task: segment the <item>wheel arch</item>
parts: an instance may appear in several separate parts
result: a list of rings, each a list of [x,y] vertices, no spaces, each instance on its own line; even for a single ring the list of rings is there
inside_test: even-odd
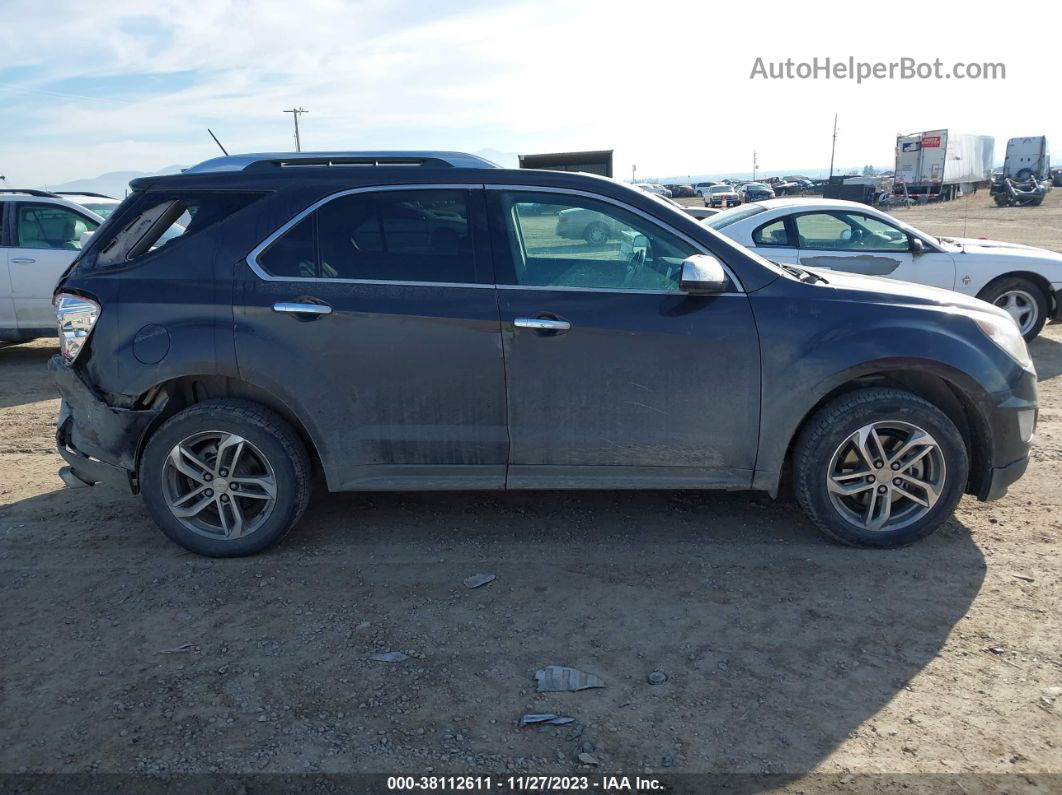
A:
[[[994,277],[978,290],[977,297],[981,298],[991,287],[1004,280],[1014,278],[1026,279],[1036,285],[1043,293],[1047,302],[1049,315],[1053,315],[1058,308],[1055,304],[1055,294],[1048,279],[1042,275],[1032,271],[1015,270]]]
[[[791,433],[783,459],[775,468],[766,489],[775,496],[783,486],[788,486],[791,463],[796,441],[815,415],[826,405],[838,397],[856,390],[874,387],[891,387],[904,390],[924,399],[943,412],[956,426],[965,443],[970,463],[968,481],[964,489],[965,493],[980,495],[986,491],[991,477],[992,445],[988,423],[977,407],[968,390],[955,379],[942,372],[906,367],[879,367],[844,378],[830,386],[803,414]]]
[[[153,386],[140,395],[135,402],[138,406],[162,408],[144,432],[138,444],[135,455],[136,473],[140,470],[142,455],[148,441],[161,424],[185,408],[210,399],[227,398],[251,401],[270,409],[287,421],[301,440],[315,466],[321,467],[320,441],[294,409],[273,391],[238,378],[213,374],[190,374],[170,378]]]

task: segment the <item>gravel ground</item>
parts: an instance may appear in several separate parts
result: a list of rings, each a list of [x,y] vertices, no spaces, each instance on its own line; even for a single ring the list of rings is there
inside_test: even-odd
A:
[[[43,367],[55,346],[45,341],[0,349],[0,772],[141,773],[226,772],[577,772],[576,754],[589,742],[603,772],[774,772],[795,779],[810,772],[845,774],[1062,774],[1062,607],[1061,600],[1062,326],[1052,326],[1032,347],[1043,389],[1038,440],[1028,474],[1002,502],[963,501],[954,520],[922,544],[888,553],[832,545],[814,531],[793,502],[752,494],[668,492],[461,494],[318,494],[297,531],[277,550],[251,559],[212,561],[183,552],[155,530],[139,500],[103,489],[62,490],[52,438],[58,401]],[[989,219],[968,232],[1060,247],[1060,224],[1029,219],[1058,216],[1062,202],[1012,212],[989,207],[983,193],[968,204]],[[573,665],[605,679],[605,689],[536,695],[533,673],[548,664]],[[905,219],[934,232],[962,234],[957,206],[905,210]],[[518,727],[523,712],[558,712],[576,717],[577,727]],[[476,572],[497,574],[495,582],[471,591],[461,581]],[[410,659],[394,664],[366,660],[380,651],[404,651]],[[668,674],[665,685],[647,684],[652,670]],[[816,788],[808,780],[787,785],[800,792]]]

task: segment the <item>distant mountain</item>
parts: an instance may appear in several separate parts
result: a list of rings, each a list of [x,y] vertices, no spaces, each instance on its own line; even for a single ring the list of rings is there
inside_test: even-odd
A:
[[[123,198],[126,194],[129,182],[134,179],[147,176],[155,176],[178,173],[186,166],[172,165],[155,172],[123,171],[109,172],[93,178],[80,179],[60,184],[49,184],[41,187],[45,190],[60,192],[87,192],[100,193],[117,198]]]

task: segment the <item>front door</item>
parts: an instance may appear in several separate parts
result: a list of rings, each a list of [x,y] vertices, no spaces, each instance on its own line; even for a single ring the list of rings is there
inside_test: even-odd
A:
[[[12,247],[7,250],[12,302],[17,324],[23,334],[50,333],[55,326],[52,298],[55,284],[80,250],[82,234],[96,230],[98,224],[87,216],[59,204],[20,201],[15,204]]]
[[[235,320],[237,361],[243,378],[270,390],[300,417],[316,441],[330,489],[503,488],[508,449],[505,421],[504,374],[496,294],[492,284],[482,189],[451,188],[414,190],[358,189],[332,198],[283,227],[239,265]]]
[[[802,213],[792,218],[799,245],[799,261],[801,265],[885,277],[953,290],[955,280],[955,265],[949,253],[931,250],[916,253],[912,251],[911,237],[905,231],[875,216],[843,210]]]
[[[681,261],[698,250],[687,240],[629,208],[579,193],[488,189],[505,351],[510,446],[508,485],[513,488],[680,486],[749,486],[755,461],[759,408],[759,360],[757,336],[747,296],[735,290],[719,296],[691,296],[678,291]]]

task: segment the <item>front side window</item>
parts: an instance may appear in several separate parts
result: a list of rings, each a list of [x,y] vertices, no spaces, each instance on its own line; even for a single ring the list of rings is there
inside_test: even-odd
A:
[[[906,235],[900,230],[880,220],[861,214],[842,212],[808,213],[795,218],[800,248],[824,250],[834,250],[860,252],[904,252],[909,250],[909,243]]]
[[[677,236],[634,213],[608,203],[571,195],[530,192],[503,192],[501,196],[501,207],[514,268],[514,284],[544,287],[568,287],[678,291],[682,261],[698,251]]]
[[[377,281],[406,281],[442,283],[475,283],[475,267],[467,191],[459,190],[361,192],[339,197],[320,207],[271,244],[258,259],[259,265],[270,275],[278,276]]]
[[[96,231],[98,224],[88,218],[60,205],[40,204],[25,204],[19,203],[16,221],[16,246],[22,248],[80,251],[81,247],[81,238],[84,233]]]

